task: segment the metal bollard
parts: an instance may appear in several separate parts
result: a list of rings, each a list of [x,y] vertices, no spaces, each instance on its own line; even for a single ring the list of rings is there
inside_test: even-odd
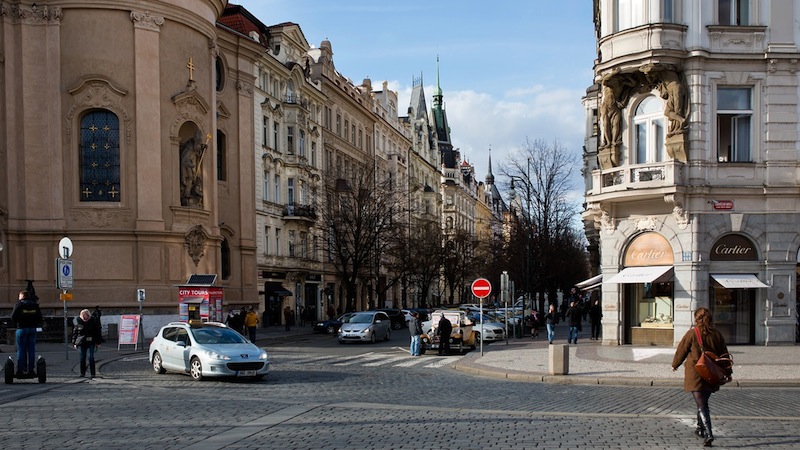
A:
[[[553,344],[549,346],[549,371],[550,375],[567,375],[569,372],[569,346],[564,344]]]

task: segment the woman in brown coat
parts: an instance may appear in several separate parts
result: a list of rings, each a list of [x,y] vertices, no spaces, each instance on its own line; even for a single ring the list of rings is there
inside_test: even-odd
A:
[[[712,385],[705,381],[694,368],[701,355],[700,346],[696,336],[695,327],[699,330],[702,340],[704,350],[720,355],[728,353],[727,346],[720,332],[714,328],[712,315],[707,308],[698,308],[694,314],[695,323],[694,328],[688,330],[677,347],[672,364],[673,372],[685,361],[684,390],[692,393],[698,408],[697,417],[697,427],[694,433],[699,437],[704,438],[704,446],[710,447],[714,439],[712,431],[708,401],[711,394],[719,390],[719,385]]]

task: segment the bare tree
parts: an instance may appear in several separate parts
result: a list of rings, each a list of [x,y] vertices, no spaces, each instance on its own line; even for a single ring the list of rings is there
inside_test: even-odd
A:
[[[326,202],[323,206],[320,218],[323,229],[322,236],[337,275],[344,285],[346,293],[346,311],[356,310],[357,286],[359,279],[366,280],[375,279],[376,274],[371,273],[378,263],[380,255],[394,243],[390,236],[397,235],[402,223],[395,220],[392,213],[399,209],[402,198],[391,186],[390,180],[379,180],[372,164],[358,168],[348,179],[330,177],[325,186]]]
[[[477,239],[471,235],[468,231],[460,229],[456,229],[454,233],[446,237],[444,248],[443,271],[443,279],[448,295],[448,304],[455,304],[455,294],[459,292],[459,298],[463,299],[467,289],[467,280],[474,277],[476,270],[474,263],[474,259],[478,245]]]
[[[544,308],[545,293],[553,301],[557,290],[574,284],[582,275],[576,276],[575,267],[582,268],[585,275],[587,264],[585,252],[576,254],[575,250],[583,248],[581,233],[577,232],[580,207],[571,197],[574,188],[572,184],[573,169],[580,166],[578,155],[571,153],[557,141],[548,144],[540,140],[527,140],[521,149],[509,156],[501,170],[505,176],[523,182],[516,189],[518,196],[516,207],[519,208],[525,230],[518,235],[531,241],[519,243],[521,246],[530,245],[530,261],[529,274],[531,291],[540,293],[540,310]]]

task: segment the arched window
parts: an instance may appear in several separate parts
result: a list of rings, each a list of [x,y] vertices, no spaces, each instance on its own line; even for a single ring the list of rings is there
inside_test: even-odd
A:
[[[663,114],[664,107],[662,102],[654,96],[648,96],[637,107],[633,121],[633,127],[634,133],[632,146],[635,152],[633,164],[641,164],[657,162],[665,160],[665,144],[665,120]]]
[[[121,191],[120,180],[119,118],[113,113],[106,110],[97,110],[87,113],[81,120],[81,127],[79,148],[80,172],[80,200],[86,202],[120,202]]]
[[[223,238],[221,245],[221,275],[224,280],[230,279],[231,275],[231,261],[230,248],[227,239]]]

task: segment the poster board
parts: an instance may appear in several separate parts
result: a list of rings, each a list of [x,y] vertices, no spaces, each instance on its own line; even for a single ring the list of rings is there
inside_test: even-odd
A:
[[[118,345],[118,351],[122,345],[135,345],[134,349],[138,350],[141,315],[122,315],[120,319]]]

